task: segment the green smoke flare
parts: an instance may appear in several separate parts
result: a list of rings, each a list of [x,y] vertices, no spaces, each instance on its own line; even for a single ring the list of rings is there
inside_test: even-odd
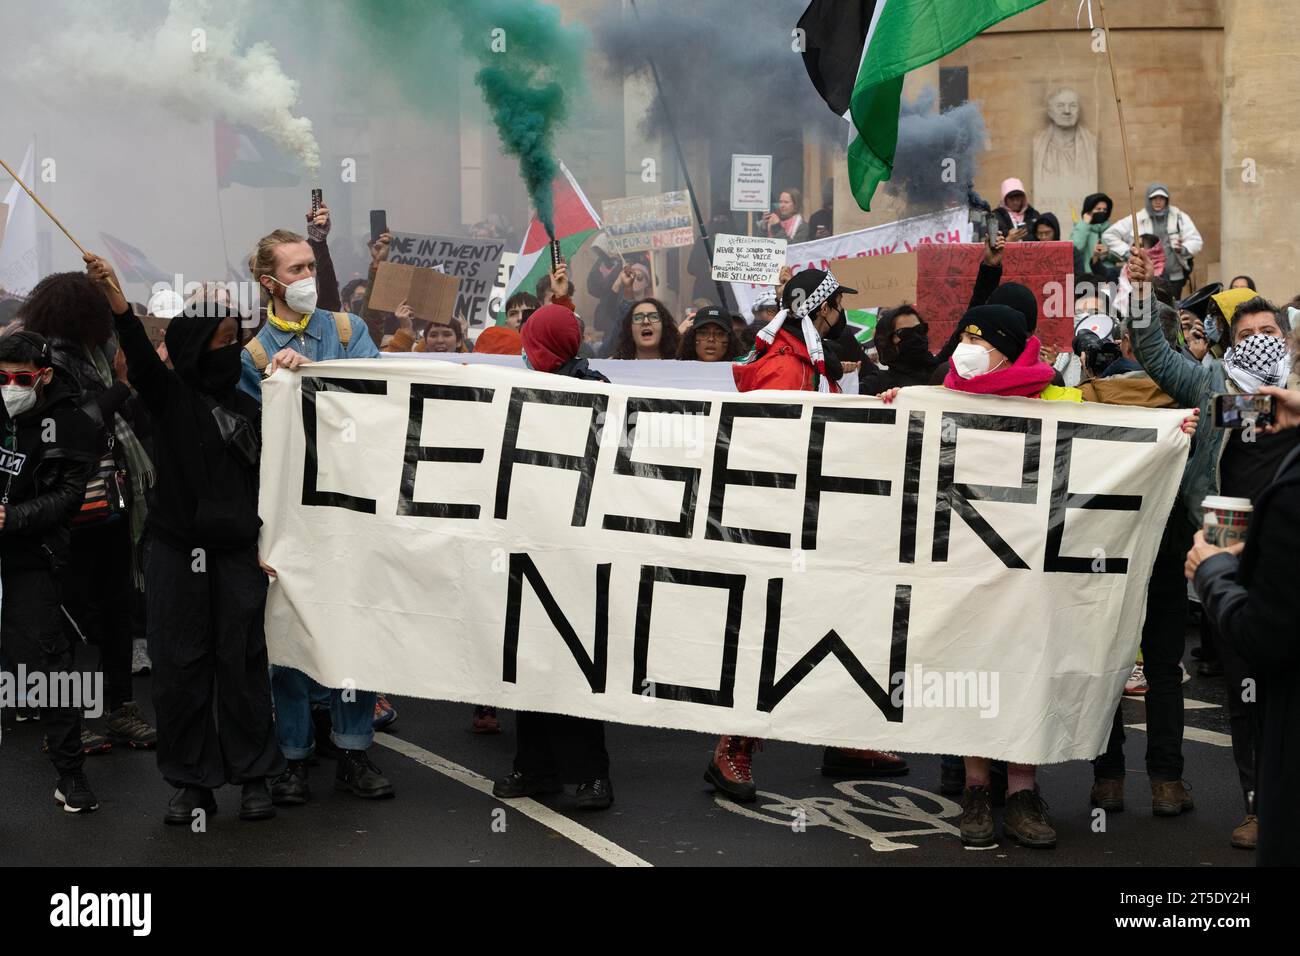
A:
[[[581,26],[564,26],[558,9],[535,0],[372,0],[354,7],[371,42],[387,52],[384,59],[409,77],[419,71],[413,67],[430,54],[427,45],[421,58],[418,47],[429,41],[430,29],[440,33],[453,23],[460,35],[462,52],[480,66],[475,76],[506,152],[519,160],[521,175],[538,216],[550,235],[554,235],[551,184],[559,169],[552,149],[556,132],[566,117],[571,103],[585,89],[584,70],[587,34]],[[413,105],[424,109],[418,85],[414,83]]]

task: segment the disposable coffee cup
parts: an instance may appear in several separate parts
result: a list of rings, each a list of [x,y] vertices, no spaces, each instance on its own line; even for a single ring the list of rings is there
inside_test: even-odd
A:
[[[1215,547],[1229,547],[1245,540],[1247,530],[1253,509],[1250,499],[1218,496],[1207,496],[1203,502],[1205,540]]]

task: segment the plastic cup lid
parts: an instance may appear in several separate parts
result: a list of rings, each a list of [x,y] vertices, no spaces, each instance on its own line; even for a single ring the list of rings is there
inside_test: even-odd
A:
[[[1202,508],[1226,511],[1251,511],[1253,507],[1250,499],[1219,496],[1207,496],[1202,503]]]

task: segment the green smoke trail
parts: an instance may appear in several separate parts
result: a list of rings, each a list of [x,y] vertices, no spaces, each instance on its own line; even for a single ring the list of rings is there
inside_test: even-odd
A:
[[[553,236],[551,184],[559,169],[553,150],[555,136],[575,100],[585,89],[585,59],[588,36],[583,27],[563,25],[558,8],[533,0],[369,0],[360,4],[351,4],[369,41],[387,53],[383,60],[409,77],[421,59],[418,47],[429,42],[431,29],[435,34],[453,24],[461,38],[461,53],[479,64],[474,80],[481,90],[506,153],[518,158],[521,176],[541,222]],[[412,105],[422,109],[430,106],[420,84],[405,83],[403,89],[411,89]]]

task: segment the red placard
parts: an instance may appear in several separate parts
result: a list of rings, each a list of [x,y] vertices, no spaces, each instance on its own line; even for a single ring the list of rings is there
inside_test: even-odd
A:
[[[1073,245],[1068,242],[1020,242],[1006,246],[1002,282],[1017,282],[1029,288],[1037,299],[1039,311],[1037,334],[1043,343],[1069,349],[1073,338],[1074,297],[1073,292]],[[968,307],[986,245],[980,244],[925,244],[918,247],[917,309],[931,326],[930,341],[935,348],[945,342]]]

